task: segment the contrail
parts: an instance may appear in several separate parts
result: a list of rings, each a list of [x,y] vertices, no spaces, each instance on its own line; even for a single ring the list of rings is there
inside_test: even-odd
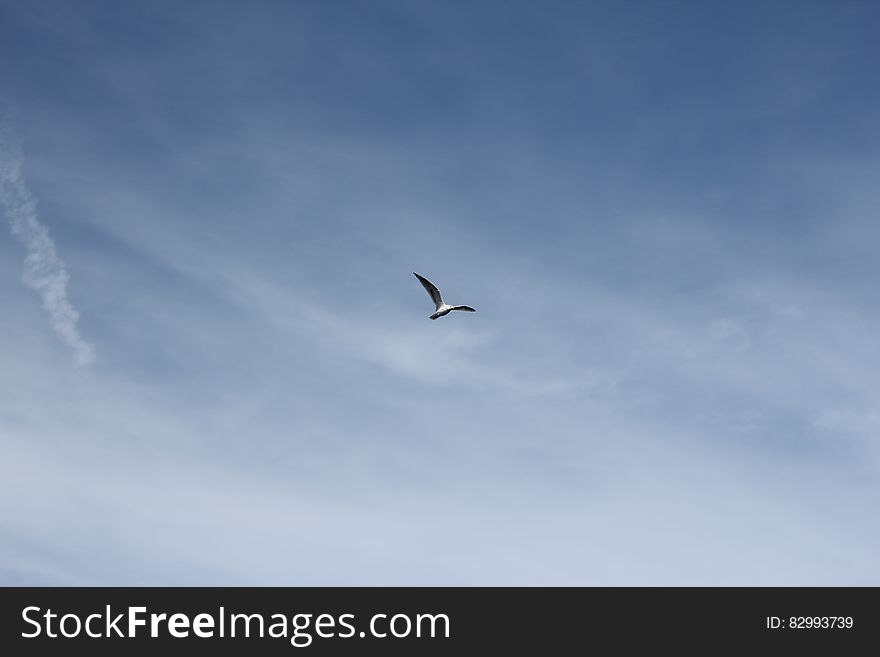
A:
[[[23,155],[22,150],[9,125],[0,119],[0,202],[11,225],[11,233],[27,248],[22,279],[25,284],[34,289],[40,294],[43,306],[49,314],[53,328],[73,351],[75,362],[78,367],[87,367],[94,359],[94,347],[83,339],[77,327],[79,315],[67,298],[67,286],[69,279],[65,264],[60,257],[46,227],[37,219],[36,200],[27,188],[22,172]]]

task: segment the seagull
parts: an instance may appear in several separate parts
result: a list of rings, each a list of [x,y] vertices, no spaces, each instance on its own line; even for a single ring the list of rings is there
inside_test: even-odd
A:
[[[436,320],[454,310],[470,312],[476,312],[474,308],[464,305],[449,305],[443,302],[440,292],[437,287],[428,280],[417,273],[413,272],[416,277],[429,294],[436,306],[436,312],[428,317],[432,320]]]

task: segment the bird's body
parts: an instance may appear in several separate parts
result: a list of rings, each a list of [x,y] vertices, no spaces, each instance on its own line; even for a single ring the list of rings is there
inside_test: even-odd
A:
[[[444,316],[453,310],[453,306],[446,304],[442,304],[437,310],[436,312],[430,315],[430,319],[435,320],[440,317]]]
[[[418,274],[413,272],[417,278],[429,294],[436,307],[436,312],[429,316],[432,321],[446,315],[453,310],[458,310],[468,312],[476,312],[473,307],[462,305],[451,305],[444,303],[438,288],[425,278]]]

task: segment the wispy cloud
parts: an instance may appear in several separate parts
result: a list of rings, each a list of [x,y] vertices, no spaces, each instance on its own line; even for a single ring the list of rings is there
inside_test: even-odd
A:
[[[0,123],[0,202],[10,223],[12,234],[27,248],[22,281],[40,294],[44,307],[49,314],[53,328],[73,351],[76,365],[80,367],[88,366],[94,360],[94,346],[83,339],[77,327],[79,315],[69,300],[67,294],[69,275],[46,226],[39,221],[35,198],[28,189],[22,172],[23,158],[22,150],[8,121]]]

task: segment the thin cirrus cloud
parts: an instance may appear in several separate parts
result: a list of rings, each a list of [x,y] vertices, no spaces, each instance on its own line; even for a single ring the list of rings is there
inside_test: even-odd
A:
[[[8,119],[3,119],[0,129],[0,201],[10,224],[11,232],[26,248],[22,281],[38,292],[55,331],[72,350],[75,363],[78,367],[87,367],[94,359],[94,346],[84,339],[77,326],[79,314],[68,298],[69,274],[45,225],[38,220],[37,201],[27,187],[23,173],[23,153]]]

